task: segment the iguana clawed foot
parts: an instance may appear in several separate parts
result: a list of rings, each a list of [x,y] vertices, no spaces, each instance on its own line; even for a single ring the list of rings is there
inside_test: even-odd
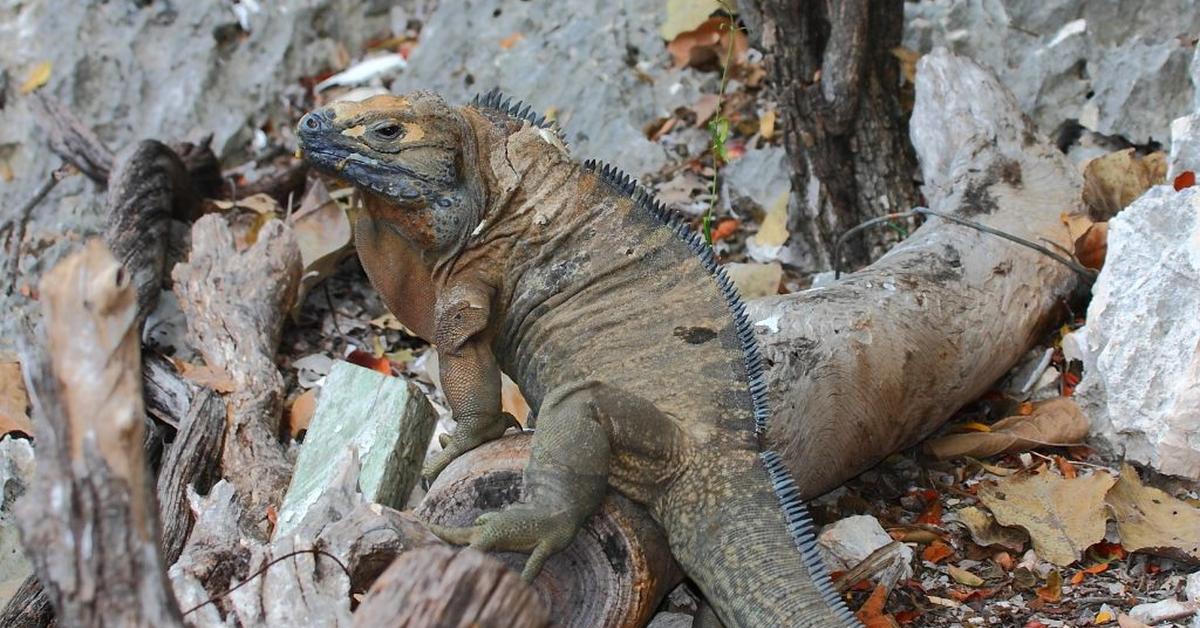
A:
[[[465,453],[485,443],[500,437],[511,427],[521,430],[522,426],[513,415],[507,412],[501,412],[491,417],[473,417],[470,421],[461,421],[452,433],[442,435],[439,440],[443,450],[434,456],[424,467],[422,471],[423,479],[428,483],[432,482],[453,460]]]
[[[518,503],[500,511],[482,514],[470,527],[446,527],[432,524],[428,527],[435,535],[452,544],[465,545],[481,551],[489,550],[531,552],[522,573],[522,579],[528,583],[537,576],[547,558],[570,544],[581,525],[579,517],[568,510],[555,509],[550,512],[544,507],[533,504]]]

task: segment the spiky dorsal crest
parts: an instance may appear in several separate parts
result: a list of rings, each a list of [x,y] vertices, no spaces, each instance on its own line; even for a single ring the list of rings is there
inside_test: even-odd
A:
[[[769,412],[763,359],[753,333],[753,328],[746,314],[745,305],[725,270],[717,261],[712,249],[696,231],[676,212],[670,209],[627,174],[614,166],[594,160],[588,160],[583,163],[586,170],[594,172],[617,191],[631,198],[636,206],[648,212],[672,230],[690,249],[712,275],[725,299],[735,322],[735,327],[743,350],[746,371],[753,403],[756,432],[763,436],[766,432]]]
[[[539,128],[546,129],[554,133],[566,147],[566,139],[562,130],[554,121],[549,120],[543,115],[535,114],[531,106],[520,101],[514,101],[506,96],[497,88],[492,88],[487,93],[474,95],[469,105],[478,109],[488,109],[499,112],[518,119],[527,121]]]

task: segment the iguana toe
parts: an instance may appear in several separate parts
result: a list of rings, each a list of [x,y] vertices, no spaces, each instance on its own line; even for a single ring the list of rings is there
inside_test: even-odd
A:
[[[522,573],[522,578],[527,582],[532,581],[540,571],[547,558],[570,544],[579,527],[573,518],[560,512],[547,514],[531,504],[515,504],[501,511],[486,513],[477,518],[472,526],[465,527],[427,526],[435,535],[451,544],[466,545],[481,551],[505,551],[532,552]]]

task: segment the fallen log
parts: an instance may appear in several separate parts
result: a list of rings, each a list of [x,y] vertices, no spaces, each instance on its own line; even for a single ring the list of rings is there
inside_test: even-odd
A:
[[[222,470],[250,506],[246,514],[264,523],[269,507],[278,507],[292,471],[278,436],[284,396],[284,382],[274,359],[285,318],[293,303],[301,272],[299,247],[287,225],[275,219],[260,228],[256,242],[244,251],[237,251],[233,236],[222,215],[208,215],[195,222],[192,233],[192,249],[188,260],[173,269],[174,289],[187,320],[189,342],[202,354],[208,367],[228,374],[234,389],[225,398],[228,405],[227,429],[222,454]]]
[[[827,287],[751,301],[747,309],[768,366],[770,396],[775,417],[768,433],[768,444],[782,454],[805,498],[822,494],[902,448],[913,445],[986,390],[1020,358],[1059,315],[1059,307],[1077,285],[1078,276],[1065,265],[1045,255],[996,236],[933,217],[875,263]],[[1066,157],[1037,133],[1012,96],[994,75],[968,59],[940,50],[925,56],[919,65],[911,133],[921,164],[929,207],[1038,243],[1048,242],[1070,251],[1073,243],[1061,216],[1082,212],[1080,175]]]
[[[560,627],[606,626],[645,626],[664,595],[681,581],[681,573],[670,554],[664,533],[641,508],[611,491],[597,514],[589,521],[570,546],[551,557],[532,584]],[[530,455],[531,433],[508,436],[483,445],[455,460],[438,477],[416,511],[417,516],[430,523],[446,526],[468,526],[481,514],[501,508],[520,499],[523,469]],[[528,555],[516,553],[497,553],[499,559],[519,574]]]
[[[470,549],[455,550],[444,546],[429,546],[404,554],[391,565],[374,584],[354,616],[354,626],[361,628],[385,626],[416,628],[468,628],[481,627],[542,628],[551,625],[548,616],[533,590],[520,579],[519,575],[491,557]]]
[[[46,497],[20,501],[17,521],[36,573],[60,623],[70,625],[182,626],[179,611],[165,583],[158,547],[156,507],[142,453],[144,428],[135,293],[122,267],[102,243],[96,240],[49,271],[40,284],[46,333],[46,348],[25,360],[32,399],[39,416],[37,468],[30,493]]]

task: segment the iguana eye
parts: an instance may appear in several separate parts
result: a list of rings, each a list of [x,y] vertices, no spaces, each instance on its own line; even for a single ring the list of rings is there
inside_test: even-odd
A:
[[[400,136],[402,129],[398,124],[389,124],[388,125],[382,126],[375,129],[374,132],[380,138],[388,140],[394,139]]]

